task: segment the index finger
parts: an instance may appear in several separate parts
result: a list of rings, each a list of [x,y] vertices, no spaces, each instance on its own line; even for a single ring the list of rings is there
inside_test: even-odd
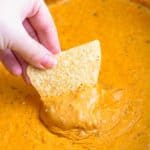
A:
[[[29,20],[31,24],[37,33],[40,41],[45,47],[53,53],[56,54],[54,53],[58,53],[62,50],[60,50],[60,46],[58,36],[57,30],[53,19],[48,9],[43,1],[42,1],[40,6],[37,12],[34,16],[30,17]]]

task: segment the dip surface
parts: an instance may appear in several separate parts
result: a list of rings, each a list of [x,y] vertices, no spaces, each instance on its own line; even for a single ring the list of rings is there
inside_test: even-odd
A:
[[[101,99],[100,103],[101,119],[101,126],[99,134],[91,136],[85,139],[79,140],[72,140],[50,133],[39,119],[39,115],[40,99],[36,91],[31,87],[27,86],[21,78],[12,77],[0,64],[0,150],[47,150],[51,149],[58,150],[108,150],[106,149],[115,150],[125,149],[132,150],[148,150],[150,147],[149,141],[150,125],[150,83],[149,85],[150,77],[150,10],[140,4],[125,0],[69,0],[62,3],[53,4],[49,6],[56,22],[59,32],[62,49],[67,49],[98,38],[101,42],[102,50],[102,59],[101,72],[99,82],[99,92]]]

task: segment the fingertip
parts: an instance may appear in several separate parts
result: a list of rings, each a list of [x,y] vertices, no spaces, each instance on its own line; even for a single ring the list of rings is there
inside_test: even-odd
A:
[[[22,68],[19,66],[15,66],[12,68],[11,69],[12,74],[17,75],[15,76],[20,76],[22,73]]]
[[[60,48],[56,48],[54,51],[54,54],[58,54],[62,51],[61,50]]]
[[[57,65],[57,60],[54,56],[46,54],[47,55],[45,55],[42,57],[40,65],[46,69],[49,68],[53,67]]]
[[[61,52],[61,48],[58,38],[54,38],[53,40],[52,37],[50,42],[49,40],[49,47],[48,48],[53,54],[57,54]]]
[[[53,54],[59,54],[61,52],[61,48],[57,46],[57,48],[55,45],[51,45],[53,46],[45,47]]]

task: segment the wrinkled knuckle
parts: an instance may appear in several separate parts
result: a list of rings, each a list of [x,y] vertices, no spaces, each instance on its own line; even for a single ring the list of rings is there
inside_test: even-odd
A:
[[[11,48],[11,43],[13,43],[9,41],[11,40],[9,40],[4,36],[6,35],[2,36],[4,35],[0,35],[0,51],[2,51],[2,52],[6,50],[4,49]]]
[[[41,0],[35,0],[33,1],[34,5],[33,3],[32,14],[32,16],[36,15],[38,12],[41,6]]]
[[[11,48],[12,42],[11,43],[11,39],[13,32],[13,31],[12,27],[9,25],[10,24],[5,21],[0,21],[0,34],[1,32],[0,37],[0,50],[3,50],[7,48]]]

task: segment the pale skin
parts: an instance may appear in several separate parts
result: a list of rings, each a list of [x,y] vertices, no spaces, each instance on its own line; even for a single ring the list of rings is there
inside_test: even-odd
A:
[[[56,28],[52,17],[50,13],[43,0],[0,0],[0,60],[11,74],[18,75],[18,76],[22,75],[27,82],[30,82],[26,74],[26,68],[29,63],[35,67],[42,69],[45,69],[53,67],[58,63],[54,55],[55,54],[61,52]]]

